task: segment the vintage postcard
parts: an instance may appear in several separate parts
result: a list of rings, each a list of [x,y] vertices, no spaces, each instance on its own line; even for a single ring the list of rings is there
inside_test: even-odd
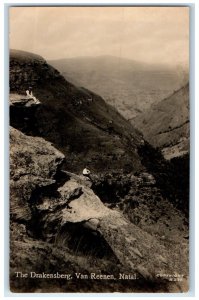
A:
[[[139,6],[81,6],[9,6],[9,53],[10,162],[10,290],[15,293],[186,293],[189,289],[189,155],[190,151],[189,84],[189,6],[183,6]]]

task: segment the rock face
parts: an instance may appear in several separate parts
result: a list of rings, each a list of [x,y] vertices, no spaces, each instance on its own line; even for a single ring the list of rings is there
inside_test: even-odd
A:
[[[60,165],[63,163],[64,155],[42,139],[40,138],[34,138],[34,143],[32,137],[27,137],[19,131],[11,127],[10,132],[10,171],[11,169],[10,178],[10,213],[14,219],[26,221],[31,219],[30,203],[30,199],[33,191],[40,188],[50,186],[55,183],[54,177]]]
[[[48,66],[46,62],[41,56],[33,54],[23,51],[11,50],[10,53],[10,86],[11,90],[21,93],[25,92],[30,86],[34,88],[37,85],[42,82],[43,79],[47,80],[54,76],[54,80],[55,79],[60,77],[60,73],[53,68]],[[23,73],[22,71],[23,68]]]
[[[26,96],[18,94],[10,94],[10,107],[29,107],[37,105],[41,104],[40,103],[38,100],[34,99],[36,97],[32,96],[32,97],[26,95]]]
[[[181,260],[178,253],[170,256],[168,245],[161,242],[155,237],[147,233],[124,217],[120,211],[111,209],[104,205],[90,188],[86,179],[69,173],[61,172],[60,168],[65,157],[49,143],[40,138],[27,136],[15,129],[11,128],[10,146],[11,160],[10,168],[11,174],[10,202],[11,222],[11,245],[10,274],[12,291],[52,291],[56,292],[63,291],[73,291],[73,285],[77,280],[75,273],[82,271],[87,274],[91,272],[101,274],[114,274],[114,290],[138,291],[145,280],[153,281],[155,290],[156,275],[162,272],[175,272],[184,274],[183,284],[178,287],[173,283],[172,287],[177,290],[186,283],[186,277],[184,263],[184,254],[180,253]],[[67,287],[65,281],[56,278],[50,281],[42,279],[34,279],[35,273],[43,274],[42,272],[50,274],[65,273],[66,271],[71,273],[73,278]],[[128,280],[123,284],[118,278],[120,272],[136,273],[139,280],[137,286]],[[82,284],[78,281],[77,285],[80,290],[97,291],[100,287],[100,282],[94,283],[92,287],[90,282]],[[16,276],[16,271],[30,274],[26,281]],[[104,284],[104,289],[110,292],[113,288],[112,284],[107,280]],[[168,290],[168,283],[165,279],[158,282],[158,286],[163,285]],[[95,264],[91,263],[94,256],[96,260]],[[156,257],[151,253],[156,253]]]

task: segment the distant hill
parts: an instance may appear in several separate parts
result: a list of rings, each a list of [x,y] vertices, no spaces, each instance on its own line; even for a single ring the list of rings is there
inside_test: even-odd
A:
[[[190,128],[189,119],[189,88],[188,84],[182,88],[175,92],[169,97],[163,100],[146,111],[138,116],[133,120],[133,124],[144,134],[145,139],[149,141],[153,146],[162,149],[162,152],[166,158],[171,158],[179,156],[185,154],[189,152],[189,126]]]
[[[83,86],[101,95],[106,101],[108,103],[115,107],[125,118],[130,120],[140,113],[149,108],[153,103],[157,103],[170,95],[176,90],[183,86],[188,80],[188,72],[180,67],[179,68],[160,65],[152,65],[127,59],[110,56],[100,56],[98,57],[80,57],[68,59],[51,60],[49,63],[61,72],[62,75],[69,81],[78,86]]]

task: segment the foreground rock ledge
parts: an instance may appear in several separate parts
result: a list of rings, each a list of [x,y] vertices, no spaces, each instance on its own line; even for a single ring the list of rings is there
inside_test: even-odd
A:
[[[120,212],[106,207],[90,188],[88,183],[80,176],[71,174],[70,178],[57,182],[57,177],[64,159],[64,155],[53,147],[50,143],[41,138],[26,136],[16,129],[10,128],[10,209],[11,241],[11,256],[10,261],[11,289],[19,291],[32,289],[36,291],[43,286],[43,291],[53,287],[54,291],[63,291],[66,287],[58,287],[56,282],[43,285],[39,280],[33,284],[29,279],[25,282],[15,277],[16,272],[43,272],[50,273],[70,269],[71,272],[95,272],[96,265],[91,264],[88,257],[84,256],[83,264],[81,249],[76,249],[74,253],[68,248],[71,240],[75,239],[75,234],[79,234],[78,230],[90,234],[91,238],[89,242],[93,248],[92,237],[95,242],[100,241],[104,249],[108,249],[107,256],[102,253],[103,260],[96,258],[98,274],[101,269],[110,274],[118,267],[121,273],[137,273],[139,277],[150,282],[155,282],[158,274],[171,274],[183,272],[183,256],[179,259],[180,253],[170,255],[168,248],[154,237],[128,221]],[[183,288],[181,282],[177,285],[173,283],[175,291],[183,291],[185,282],[183,280]],[[80,244],[80,237],[78,247],[90,246]],[[133,292],[137,289],[131,282]],[[107,290],[112,290],[108,283]],[[187,275],[183,273],[185,281]],[[106,267],[103,265],[107,260]],[[87,288],[91,291],[92,287]],[[130,291],[126,286],[126,290]]]

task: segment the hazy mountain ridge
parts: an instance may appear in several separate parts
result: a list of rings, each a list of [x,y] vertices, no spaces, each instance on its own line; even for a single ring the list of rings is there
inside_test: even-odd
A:
[[[52,60],[48,62],[59,70],[63,75],[67,79],[79,86],[83,86],[101,95],[105,100],[116,108],[126,119],[130,119],[149,108],[152,104],[160,101],[171,94],[182,86],[187,82],[188,72],[180,67],[171,67],[163,65],[152,65],[127,59],[109,56],[102,56],[98,57],[80,57],[68,59]]]

